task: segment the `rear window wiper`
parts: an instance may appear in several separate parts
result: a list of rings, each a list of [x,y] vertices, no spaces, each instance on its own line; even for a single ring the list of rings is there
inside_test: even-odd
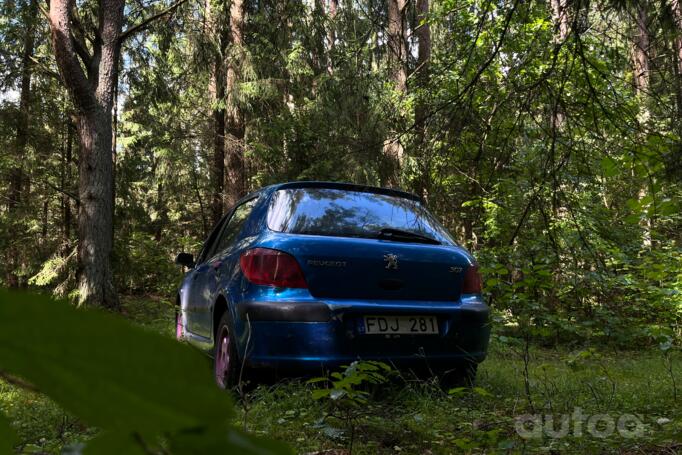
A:
[[[382,239],[387,240],[407,242],[415,242],[433,244],[438,244],[442,243],[437,240],[427,236],[409,231],[391,228],[383,228],[377,233],[376,237]]]

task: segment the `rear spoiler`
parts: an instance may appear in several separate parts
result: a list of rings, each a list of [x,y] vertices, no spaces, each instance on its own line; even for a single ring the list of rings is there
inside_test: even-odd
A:
[[[334,189],[350,191],[388,195],[411,200],[418,202],[422,202],[420,197],[412,193],[396,189],[346,183],[338,182],[312,181],[299,181],[280,184],[273,187],[276,190],[306,188],[315,188]]]

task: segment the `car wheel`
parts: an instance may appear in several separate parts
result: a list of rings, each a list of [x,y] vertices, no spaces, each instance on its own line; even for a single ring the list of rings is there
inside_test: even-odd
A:
[[[238,378],[239,364],[234,338],[229,319],[229,314],[226,310],[221,319],[216,330],[214,360],[214,371],[216,384],[222,389],[226,389],[235,385]]]
[[[478,364],[474,362],[466,362],[451,369],[439,372],[439,380],[441,385],[444,389],[448,389],[456,387],[473,387],[476,380],[477,370]]]
[[[176,312],[175,316],[176,320],[176,339],[178,340],[182,340],[183,332],[180,307],[176,307]]]

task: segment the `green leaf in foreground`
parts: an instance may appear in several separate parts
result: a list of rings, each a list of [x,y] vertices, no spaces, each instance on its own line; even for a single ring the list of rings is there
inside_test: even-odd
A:
[[[5,416],[0,412],[0,455],[5,454],[9,454],[13,453],[13,447],[16,441],[15,434],[13,430],[10,426],[9,422]]]
[[[92,454],[95,455],[118,455],[122,454],[131,455],[146,455],[147,453],[141,445],[139,441],[135,439],[134,435],[127,433],[122,433],[102,432],[93,439],[88,442],[83,452],[86,455]]]
[[[236,428],[231,428],[227,431],[220,427],[209,427],[203,429],[186,431],[173,435],[171,443],[171,448],[173,453],[193,454],[201,455],[206,454],[221,453],[221,449],[227,446],[231,447],[235,452],[241,455],[272,455],[291,452],[284,451],[281,444],[265,440],[248,434]]]
[[[187,430],[213,429],[206,437],[215,437],[215,447],[239,451],[239,446],[214,428],[221,428],[224,435],[230,434],[228,423],[232,413],[232,404],[228,395],[215,387],[207,359],[197,351],[176,341],[131,325],[119,316],[96,310],[79,310],[66,303],[41,296],[0,291],[0,369],[22,377],[84,421],[105,431],[92,444],[115,439],[128,447],[132,440],[153,446],[159,435],[169,436]],[[262,453],[271,453],[269,444]],[[253,439],[254,446],[258,448],[258,440]]]

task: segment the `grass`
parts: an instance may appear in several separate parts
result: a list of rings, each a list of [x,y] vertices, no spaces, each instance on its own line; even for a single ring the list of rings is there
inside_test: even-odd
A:
[[[358,421],[355,431],[354,453],[425,453],[482,452],[623,453],[670,453],[678,447],[672,435],[682,433],[682,415],[680,403],[672,401],[672,390],[662,361],[656,353],[632,352],[592,359],[572,368],[566,361],[570,353],[533,349],[530,376],[533,411],[525,394],[522,362],[512,351],[496,349],[481,367],[476,389],[449,395],[443,392],[434,384],[401,378],[370,402],[366,411]],[[326,425],[321,421],[328,407],[312,400],[310,390],[300,383],[292,382],[258,390],[253,394],[247,422],[250,430],[288,441],[301,452],[348,446],[349,429],[336,419],[327,419]],[[587,433],[587,423],[582,424],[583,437],[547,438],[523,440],[515,432],[515,417],[527,413],[549,414],[557,418],[556,425],[560,428],[559,416],[574,413],[578,407],[584,415],[607,414],[615,421],[623,414],[633,414],[642,424],[643,434],[636,438],[623,438],[616,430],[610,438],[595,437]]]
[[[525,391],[523,359],[517,350],[493,338],[490,356],[480,367],[477,388],[445,393],[436,384],[403,376],[395,377],[388,386],[373,389],[367,404],[360,407],[352,425],[333,417],[337,403],[313,400],[312,386],[296,380],[281,382],[273,386],[260,386],[250,391],[243,400],[237,400],[238,415],[235,423],[253,432],[286,441],[300,453],[349,448],[353,433],[353,454],[392,453],[675,453],[682,448],[682,396],[675,402],[671,379],[662,356],[658,351],[612,351],[586,350],[580,353],[531,347],[529,369],[530,401]],[[22,453],[59,453],[64,446],[85,440],[97,432],[61,410],[56,404],[41,395],[0,382],[0,409],[10,417],[20,437]],[[625,438],[615,428],[608,437],[597,437],[589,433],[585,421],[579,426],[583,436],[577,436],[573,420],[567,437],[522,439],[515,430],[515,418],[527,413],[554,416],[556,429],[560,429],[560,416],[574,414],[578,408],[585,417],[603,414],[602,425],[610,418],[615,422],[625,413],[636,417],[641,433],[637,437]],[[152,330],[173,336],[173,306],[162,299],[125,299],[126,317]],[[681,384],[679,356],[672,358],[677,384]]]

